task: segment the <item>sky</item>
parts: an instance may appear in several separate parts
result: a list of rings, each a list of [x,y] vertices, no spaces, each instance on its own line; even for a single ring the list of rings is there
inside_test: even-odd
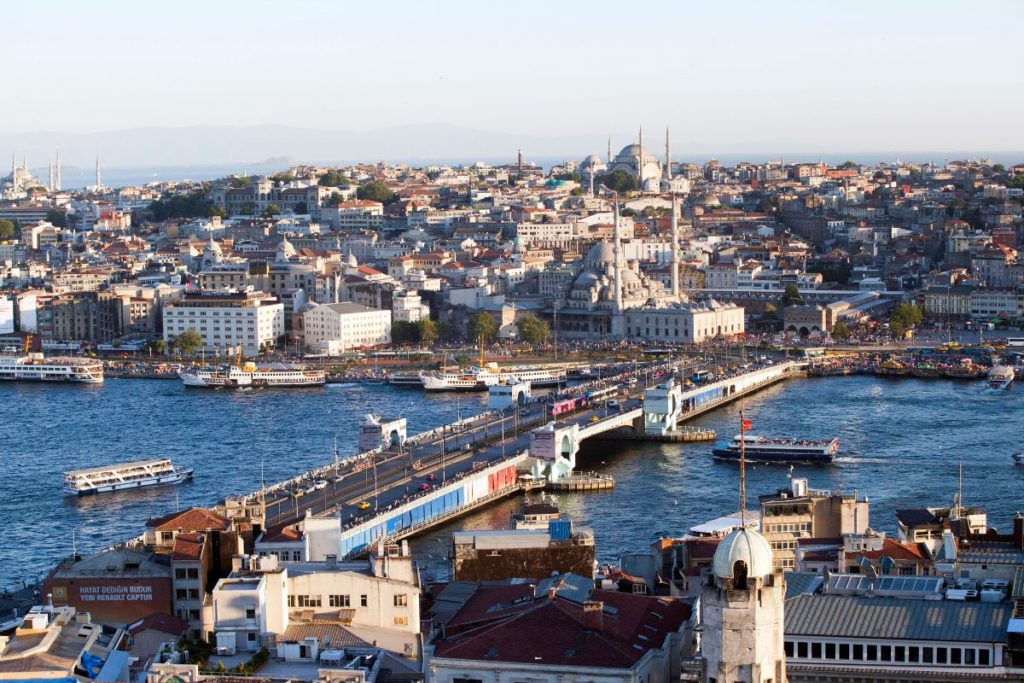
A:
[[[0,133],[88,133],[153,126],[252,125],[274,124],[355,132],[430,122],[512,134],[553,136],[627,134],[644,124],[656,136],[668,124],[679,144],[700,143],[709,147],[870,150],[1024,150],[1024,129],[1018,122],[1024,103],[1024,75],[1015,49],[1024,14],[1024,3],[1016,0],[810,2],[560,1],[472,2],[387,2],[180,0],[169,2],[51,0],[4,4],[0,83],[18,97],[0,109]]]

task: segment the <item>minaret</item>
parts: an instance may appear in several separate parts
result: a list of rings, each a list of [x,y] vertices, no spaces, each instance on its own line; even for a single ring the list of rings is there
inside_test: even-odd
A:
[[[612,158],[611,135],[609,133],[607,144],[607,161],[610,166]]]
[[[522,154],[521,148],[517,153],[517,172],[520,177],[522,176],[523,165]]]
[[[666,125],[665,140],[665,176],[666,180],[671,181],[672,179],[671,156],[669,127]]]
[[[589,174],[589,187],[591,197],[595,196],[594,177],[596,174],[592,167]]]
[[[54,188],[54,171],[53,162],[51,161],[48,168],[48,184],[47,188],[49,192],[52,192]]]
[[[638,148],[637,157],[637,162],[638,184],[641,191],[644,189],[643,155],[643,143],[642,124],[639,128]]]
[[[622,261],[621,255],[622,251],[620,232],[620,218],[618,201],[616,200],[614,206],[613,241],[613,267],[614,289],[614,301],[611,324],[611,336],[616,337],[622,337],[624,332],[623,327],[623,301],[621,265]]]
[[[55,190],[59,191],[62,189],[61,182],[61,167],[59,149],[56,152],[56,174],[55,181],[56,183]]]
[[[23,168],[27,173],[28,171],[27,153],[23,153]]]
[[[12,152],[12,160],[11,169],[12,167],[11,175],[12,193],[18,193],[18,177],[16,161],[16,156],[14,152]]]
[[[96,158],[95,169],[95,186],[97,190],[102,187],[101,182],[100,163],[98,154]]]
[[[672,295],[674,300],[678,302],[680,295],[680,275],[679,271],[680,265],[679,259],[678,208],[677,196],[673,192],[671,206],[671,213],[672,267],[671,279]]]

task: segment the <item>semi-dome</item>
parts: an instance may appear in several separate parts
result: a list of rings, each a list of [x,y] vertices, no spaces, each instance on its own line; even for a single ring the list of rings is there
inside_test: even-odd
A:
[[[714,555],[712,567],[714,576],[720,579],[735,579],[734,570],[737,562],[745,562],[747,578],[762,578],[772,573],[773,565],[772,551],[769,543],[759,532],[744,528],[735,530],[721,541]]]

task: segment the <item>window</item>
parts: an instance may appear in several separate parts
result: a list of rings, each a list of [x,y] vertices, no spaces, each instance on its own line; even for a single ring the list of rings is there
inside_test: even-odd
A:
[[[304,595],[296,595],[296,605],[299,607],[321,607],[321,597],[318,595],[314,596]]]
[[[178,600],[183,600],[187,598],[187,590],[183,589],[176,589],[175,594],[175,598]]]
[[[405,594],[397,594],[393,596],[394,607],[403,607],[408,605],[408,596]]]
[[[907,647],[908,653],[908,661],[916,663],[920,661],[920,648],[915,646]]]
[[[199,579],[199,572],[198,568],[187,568],[187,577],[190,579]]]
[[[864,660],[864,646],[861,644],[853,644],[853,660]]]
[[[884,644],[881,648],[881,655],[880,657],[881,661],[887,662],[892,661],[892,647]]]
[[[186,579],[186,570],[183,568],[175,568],[175,579],[183,580]]]
[[[839,659],[844,660],[850,659],[850,645],[846,643],[840,643],[839,646]]]
[[[825,659],[835,659],[836,655],[836,647],[835,643],[825,643]]]
[[[894,650],[894,661],[901,662],[905,661],[905,646],[896,646]]]
[[[961,664],[961,648],[950,648],[950,664]]]
[[[253,608],[247,608],[246,611],[246,619],[254,620],[256,617],[256,610]]]
[[[408,625],[408,616],[395,616],[393,620],[394,625],[398,625],[403,626]]]
[[[794,645],[793,641],[788,641],[788,640],[784,642],[784,649],[786,657],[794,657]]]
[[[922,647],[921,650],[922,658],[922,662],[928,664],[933,663],[933,649],[930,647]]]
[[[975,665],[975,654],[976,650],[972,648],[964,649],[964,665]]]
[[[329,595],[329,607],[350,607],[350,595]]]
[[[365,593],[360,596],[360,606],[363,607],[367,607],[368,605],[368,597]]]
[[[174,536],[173,532],[168,532],[164,531],[166,532],[161,532],[161,543],[169,543],[174,540]]]
[[[255,642],[256,640],[256,633],[252,632],[248,632],[250,633],[247,633],[247,638],[248,642]]]
[[[936,648],[936,663],[941,664],[947,664],[947,648]]]
[[[797,656],[800,658],[807,658],[808,654],[808,642],[797,642]]]
[[[811,658],[816,659],[820,659],[822,655],[822,644],[818,642],[811,642]]]
[[[979,649],[978,652],[978,665],[983,666],[989,666],[990,662],[989,655],[989,650],[985,649]]]

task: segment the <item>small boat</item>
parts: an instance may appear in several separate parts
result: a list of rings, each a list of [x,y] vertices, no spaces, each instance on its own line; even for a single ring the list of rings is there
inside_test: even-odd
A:
[[[1008,389],[1015,378],[1015,371],[1013,367],[1008,365],[994,365],[988,374],[987,379],[989,388],[994,389]]]
[[[168,484],[177,484],[192,478],[193,469],[185,467],[175,467],[168,458],[132,462],[107,466],[68,471],[64,474],[64,494],[78,496],[140,488]]]
[[[1024,466],[1024,451],[1018,451],[1020,452],[1013,453],[1012,456],[1015,465]]]
[[[811,463],[822,462],[829,463],[833,461],[838,451],[839,443],[838,438],[823,440],[813,440],[774,438],[746,434],[736,436],[726,448],[713,448],[712,455],[717,458],[731,460],[740,460],[742,443],[745,460],[760,462],[778,462],[791,463],[804,462]]]

